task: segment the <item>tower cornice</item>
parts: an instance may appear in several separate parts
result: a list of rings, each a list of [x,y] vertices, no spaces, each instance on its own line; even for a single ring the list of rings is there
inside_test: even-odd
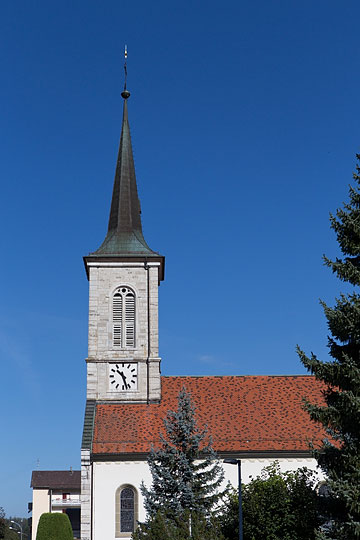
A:
[[[133,254],[125,254],[114,256],[115,255],[110,256],[91,254],[83,257],[84,264],[88,279],[89,279],[89,269],[92,265],[93,267],[106,266],[110,266],[114,267],[119,266],[159,266],[159,283],[164,280],[165,264],[165,257],[153,252],[153,254],[145,256],[136,256]]]

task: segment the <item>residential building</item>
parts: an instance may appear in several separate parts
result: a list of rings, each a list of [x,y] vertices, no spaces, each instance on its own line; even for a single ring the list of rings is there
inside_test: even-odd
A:
[[[33,490],[32,513],[32,524],[31,539],[36,540],[37,529],[40,516],[44,513],[60,512],[68,514],[73,530],[74,538],[80,538],[80,498],[81,480],[80,471],[71,469],[68,471],[44,471],[36,470],[32,472],[31,487]]]

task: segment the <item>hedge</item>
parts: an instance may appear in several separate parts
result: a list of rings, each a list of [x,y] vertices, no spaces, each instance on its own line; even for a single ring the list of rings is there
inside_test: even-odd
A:
[[[36,540],[73,540],[73,533],[70,521],[68,515],[64,513],[43,513],[40,518],[37,530]]]

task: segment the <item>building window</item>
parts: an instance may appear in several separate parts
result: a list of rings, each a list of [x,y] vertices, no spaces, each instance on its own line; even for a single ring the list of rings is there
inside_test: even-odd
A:
[[[136,526],[138,509],[138,499],[136,489],[129,485],[124,485],[116,490],[116,502],[115,500],[116,510],[115,514],[116,520],[116,537],[128,536],[128,533],[134,532]]]
[[[112,342],[114,347],[119,348],[135,348],[135,294],[133,290],[128,287],[118,287],[113,296],[112,307],[112,321],[113,327]]]

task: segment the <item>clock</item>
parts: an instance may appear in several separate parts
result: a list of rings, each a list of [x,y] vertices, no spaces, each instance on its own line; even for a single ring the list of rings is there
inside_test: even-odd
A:
[[[122,363],[110,364],[109,367],[109,388],[114,391],[132,391],[137,389],[137,363],[121,362]]]

